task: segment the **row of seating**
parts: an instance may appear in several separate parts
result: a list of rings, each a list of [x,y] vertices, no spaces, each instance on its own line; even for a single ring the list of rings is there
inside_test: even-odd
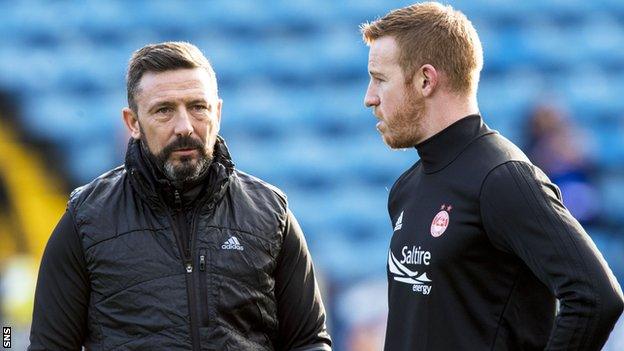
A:
[[[479,99],[481,105],[495,112],[499,109],[507,115],[517,118],[523,118],[522,112],[532,105],[543,100],[554,100],[571,107],[575,118],[581,121],[590,121],[594,118],[610,114],[616,117],[624,108],[624,101],[618,97],[624,86],[624,73],[606,71],[595,65],[581,66],[564,74],[545,75],[535,69],[516,69],[499,76],[484,74],[480,82]],[[362,103],[368,84],[364,66],[359,75],[345,81],[332,81],[312,80],[307,82],[287,83],[281,82],[268,75],[263,75],[261,79],[239,79],[226,85],[220,78],[220,94],[225,102],[224,109],[229,111],[229,118],[245,120],[252,116],[269,114],[292,120],[316,120],[324,115],[352,116],[356,118],[367,113]],[[57,72],[52,64],[41,69],[46,60],[20,61],[16,58],[5,62],[17,62],[4,68],[6,75],[2,75],[0,82],[6,85],[22,80],[25,89],[20,91],[28,97],[37,95],[37,100],[61,101],[76,105],[90,104],[96,100],[100,100],[99,108],[91,112],[108,120],[108,115],[98,111],[106,111],[112,107],[106,106],[112,104],[115,109],[125,102],[124,69],[97,75],[98,68],[105,66],[105,62],[78,65],[73,72]],[[93,91],[84,87],[94,85],[89,80],[97,81],[101,86]],[[218,79],[222,73],[217,66]]]
[[[129,2],[117,0],[112,1],[55,2],[36,7],[37,1],[2,1],[3,11],[8,19],[16,19],[4,23],[4,27],[19,29],[33,29],[38,27],[47,29],[64,28],[78,28],[97,33],[101,31],[108,32],[112,24],[124,30],[134,30],[149,26],[181,31],[188,33],[200,26],[216,26],[231,30],[261,31],[278,25],[293,28],[315,27],[334,21],[351,22],[372,19],[394,7],[404,6],[410,3],[406,1],[391,4],[379,1],[357,1],[353,0],[336,2],[328,0],[316,1],[309,0],[293,2],[285,1],[258,2],[253,0],[235,1],[186,1],[183,6],[175,2],[142,0]],[[493,22],[506,22],[525,23],[536,18],[554,19],[563,24],[582,21],[588,17],[607,13],[619,17],[624,16],[624,7],[619,0],[605,0],[588,2],[579,0],[567,1],[547,1],[531,0],[516,4],[511,2],[496,0],[474,0],[470,1],[449,1],[455,7],[464,11],[474,20],[485,18]],[[56,20],[59,16],[63,16],[63,21]],[[141,14],[136,17],[130,14]]]
[[[16,43],[0,50],[0,58],[4,64],[0,68],[3,84],[14,84],[29,91],[40,91],[51,86],[77,92],[86,87],[93,90],[119,89],[123,84],[126,63],[133,51],[149,42],[177,39],[189,40],[202,48],[214,64],[223,84],[236,84],[241,81],[269,77],[273,80],[303,84],[311,82],[351,81],[361,79],[366,76],[367,50],[355,28],[338,27],[325,32],[304,36],[264,38],[251,41],[225,35],[202,35],[158,38],[147,35],[133,40],[118,42],[106,45],[71,37],[63,39],[63,45],[47,48],[26,43]],[[621,72],[624,67],[624,25],[598,33],[592,30],[566,33],[560,36],[549,32],[558,30],[536,27],[523,34],[492,31],[481,31],[485,53],[484,80],[506,74],[511,70],[533,72],[555,78],[574,75],[577,71],[589,68],[592,73],[603,76]]]
[[[222,88],[224,107],[222,128],[224,135],[251,141],[255,143],[267,138],[291,142],[292,136],[316,138],[329,141],[336,139],[348,144],[352,138],[373,135],[375,120],[371,113],[362,105],[367,81],[361,80],[354,83],[334,86],[304,87],[289,90],[257,84],[235,90]],[[81,135],[94,139],[106,140],[120,128],[120,110],[126,103],[123,89],[111,93],[80,95],[50,93],[36,96],[24,96],[24,126],[35,136],[73,148],[82,143]],[[618,167],[618,162],[623,152],[621,139],[622,131],[621,114],[624,109],[624,102],[617,97],[617,91],[600,85],[608,78],[597,79],[590,73],[568,80],[569,95],[579,96],[573,101],[561,99],[561,104],[570,106],[570,114],[577,122],[596,141],[592,150],[599,162],[606,167]],[[527,115],[536,103],[555,100],[563,91],[544,92],[546,84],[535,77],[511,77],[500,80],[482,81],[479,97],[482,113],[487,123],[504,134],[512,140],[522,144]],[[536,89],[526,89],[529,85]]]

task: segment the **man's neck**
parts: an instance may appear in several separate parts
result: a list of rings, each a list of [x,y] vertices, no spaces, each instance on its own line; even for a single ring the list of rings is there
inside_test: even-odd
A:
[[[426,101],[426,111],[423,119],[424,123],[423,128],[424,132],[419,143],[424,141],[435,135],[457,121],[467,116],[479,113],[476,95],[470,96],[459,95],[446,92],[442,92],[434,97]]]

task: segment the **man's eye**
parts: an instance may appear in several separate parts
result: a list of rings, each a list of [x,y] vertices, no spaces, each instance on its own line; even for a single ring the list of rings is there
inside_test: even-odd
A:
[[[156,113],[159,113],[164,114],[172,112],[174,110],[170,107],[162,107],[158,109],[157,108]]]
[[[202,111],[202,112],[210,109],[207,106],[203,105],[193,105],[192,108],[197,111]]]

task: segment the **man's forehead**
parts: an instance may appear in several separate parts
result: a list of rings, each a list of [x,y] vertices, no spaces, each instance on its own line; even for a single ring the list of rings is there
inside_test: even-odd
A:
[[[369,55],[369,66],[375,67],[380,66],[393,64],[397,62],[397,58],[398,48],[396,41],[393,37],[388,36],[384,36],[373,41],[370,46]]]
[[[183,95],[204,96],[216,94],[216,86],[207,72],[202,69],[182,69],[162,72],[146,72],[141,78],[137,91],[137,98],[145,97],[154,98],[161,96],[176,95]]]
[[[139,83],[139,88],[145,90],[178,89],[209,88],[211,84],[210,78],[207,72],[202,69],[180,69],[161,72],[157,72],[149,71],[144,73]]]

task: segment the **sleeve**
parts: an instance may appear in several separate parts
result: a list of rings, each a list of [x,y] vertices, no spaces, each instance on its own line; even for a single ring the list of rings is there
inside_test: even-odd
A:
[[[283,242],[279,256],[275,276],[276,283],[275,290],[279,328],[279,335],[275,349],[282,350],[311,351],[331,351],[331,340],[325,324],[326,316],[319,289],[315,278],[312,260],[302,231],[293,214],[288,210]]]
[[[50,237],[44,252],[39,271],[34,303],[33,317],[30,334],[30,345],[28,350],[81,350],[87,329],[87,311],[89,302],[90,286],[83,251],[74,223],[73,217],[68,209],[62,217]]]
[[[547,345],[546,350],[601,350],[623,309],[622,291],[606,262],[589,236],[563,205],[559,189],[536,167],[524,162],[512,161],[499,166],[490,172],[483,184],[481,195],[481,211],[485,229],[493,244],[500,249],[517,255],[548,288],[560,302],[560,308]]]

